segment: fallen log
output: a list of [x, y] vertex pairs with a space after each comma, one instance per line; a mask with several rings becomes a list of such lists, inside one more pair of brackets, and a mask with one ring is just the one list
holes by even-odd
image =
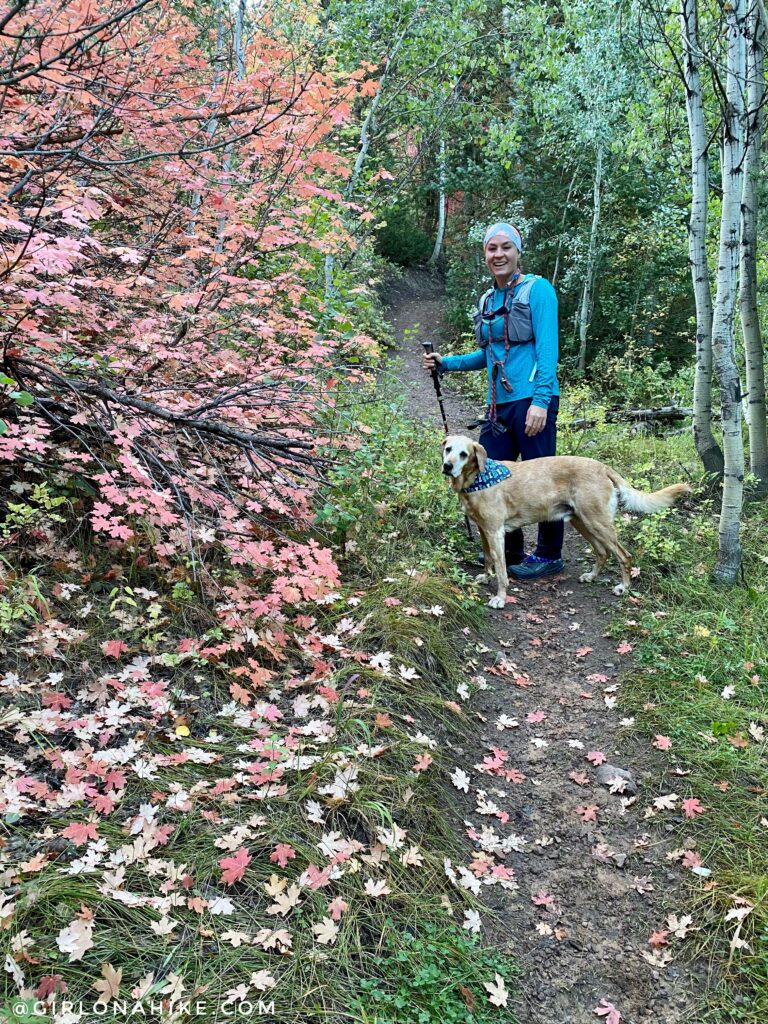
[[[611, 409], [606, 412], [605, 421], [610, 422], [647, 422], [660, 421], [665, 422], [682, 420], [693, 416], [693, 409], [671, 405], [657, 408], [625, 410], [617, 409]], [[584, 429], [597, 425], [598, 421], [594, 419], [582, 418], [563, 424], [569, 428], [574, 429]]]

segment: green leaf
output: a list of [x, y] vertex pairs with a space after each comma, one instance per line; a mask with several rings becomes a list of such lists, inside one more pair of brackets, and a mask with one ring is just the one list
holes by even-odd
[[0, 437], [5, 435], [8, 431], [8, 427], [4, 420], [0, 420]]
[[10, 396], [19, 406], [28, 407], [33, 405], [35, 400], [33, 395], [26, 391], [21, 391], [19, 392], [11, 392]]
[[724, 736], [729, 734], [737, 728], [737, 723], [734, 721], [723, 722], [715, 721], [712, 724], [712, 733], [716, 736]]

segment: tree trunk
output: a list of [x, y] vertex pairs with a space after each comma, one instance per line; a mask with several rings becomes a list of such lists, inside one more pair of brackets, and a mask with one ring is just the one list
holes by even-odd
[[566, 218], [569, 210], [571, 198], [581, 164], [577, 162], [570, 184], [563, 210], [560, 227], [560, 234], [558, 240], [555, 263], [551, 281], [553, 287], [556, 285], [559, 273], [560, 261]]
[[694, 393], [694, 438], [697, 451], [706, 471], [722, 475], [724, 467], [723, 454], [712, 432], [712, 299], [706, 245], [708, 198], [708, 157], [700, 69], [702, 58], [698, 37], [698, 17], [697, 0], [682, 0], [681, 23], [684, 81], [691, 156], [691, 213], [689, 223], [689, 253], [696, 310], [696, 339]]
[[765, 97], [764, 43], [766, 33], [756, 4], [750, 12], [748, 20], [747, 96], [744, 174], [741, 205], [740, 311], [745, 354], [747, 394], [747, 417], [749, 433], [750, 468], [763, 489], [768, 488], [768, 425], [766, 421], [766, 392], [763, 345], [757, 309], [757, 274], [756, 253], [760, 164], [763, 117], [762, 107]]
[[[236, 81], [242, 81], [245, 76], [245, 57], [244, 24], [246, 0], [239, 0], [237, 8], [234, 30], [234, 54], [236, 62]], [[234, 143], [230, 143], [226, 149], [222, 175], [223, 181], [223, 191], [225, 195], [229, 190], [229, 177], [232, 166]], [[223, 252], [224, 236], [226, 224], [226, 214], [222, 213], [219, 218], [215, 248], [216, 253]]]
[[739, 375], [735, 357], [734, 328], [740, 242], [740, 209], [743, 175], [744, 141], [744, 84], [746, 77], [746, 0], [733, 0], [726, 9], [728, 47], [725, 106], [723, 113], [722, 176], [722, 197], [716, 296], [713, 316], [712, 349], [720, 393], [722, 416], [724, 467], [723, 492], [720, 517], [718, 558], [712, 577], [714, 582], [730, 584], [735, 583], [741, 562], [740, 523], [743, 495], [744, 455], [741, 416], [741, 392]]
[[[394, 60], [407, 34], [410, 24], [410, 19], [404, 27], [391, 52], [388, 56], [375, 94], [370, 107], [361, 127], [360, 140], [360, 147], [344, 194], [347, 199], [351, 198], [369, 150], [375, 126], [376, 113], [383, 97], [384, 88]], [[325, 275], [325, 300], [329, 301], [336, 293], [334, 278], [335, 257], [329, 253], [325, 259], [324, 271]]]
[[431, 267], [435, 267], [440, 256], [443, 242], [446, 222], [446, 194], [445, 190], [446, 170], [445, 141], [443, 136], [440, 140], [439, 153], [439, 190], [438, 221], [435, 245], [428, 262]]
[[593, 294], [597, 263], [597, 240], [600, 221], [601, 203], [601, 194], [603, 170], [603, 146], [598, 144], [596, 159], [593, 187], [593, 213], [588, 250], [587, 265], [584, 282], [578, 322], [579, 340], [578, 367], [580, 371], [584, 372], [586, 368], [587, 340], [588, 329], [591, 318]]
[[[221, 82], [224, 56], [224, 20], [223, 5], [220, 0], [218, 4], [216, 48], [214, 59], [214, 71], [212, 93], [215, 95]], [[197, 219], [202, 201], [202, 194], [201, 190], [196, 190], [192, 197], [189, 223], [188, 228], [188, 234], [195, 235]], [[218, 122], [216, 115], [212, 114], [207, 123], [205, 131], [209, 141], [213, 138], [217, 128]], [[203, 170], [207, 168], [210, 159], [207, 154], [203, 160]]]

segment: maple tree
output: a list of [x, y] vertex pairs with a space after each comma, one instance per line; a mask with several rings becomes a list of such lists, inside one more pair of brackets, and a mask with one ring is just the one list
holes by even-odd
[[[220, 17], [215, 45], [184, 8], [165, 2], [38, 0], [13, 6], [0, 21], [0, 51], [4, 73], [0, 110], [4, 124], [0, 211], [0, 281], [2, 349], [0, 458], [16, 463], [28, 477], [50, 472], [70, 480], [74, 495], [90, 500], [90, 527], [112, 544], [150, 545], [160, 558], [188, 549], [199, 564], [216, 547], [233, 563], [275, 579], [264, 609], [320, 593], [338, 580], [330, 554], [313, 543], [287, 543], [280, 522], [307, 523], [311, 493], [328, 461], [320, 449], [321, 415], [333, 406], [332, 366], [344, 361], [345, 340], [306, 287], [313, 254], [341, 232], [339, 185], [349, 170], [329, 144], [358, 93], [370, 90], [362, 71], [346, 73], [342, 83], [296, 47], [266, 7], [238, 39]], [[359, 352], [374, 342], [360, 335], [352, 342]]]

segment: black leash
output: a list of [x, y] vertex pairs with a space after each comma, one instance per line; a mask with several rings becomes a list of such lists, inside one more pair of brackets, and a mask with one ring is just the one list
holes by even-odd
[[[433, 385], [435, 390], [440, 411], [445, 434], [449, 435], [450, 431], [444, 406], [443, 397], [437, 367], [438, 366], [434, 365], [431, 374]], [[430, 354], [434, 352], [434, 346], [432, 342], [427, 340], [422, 342], [425, 354]], [[465, 523], [469, 539], [473, 540], [469, 517], [465, 514]]]

